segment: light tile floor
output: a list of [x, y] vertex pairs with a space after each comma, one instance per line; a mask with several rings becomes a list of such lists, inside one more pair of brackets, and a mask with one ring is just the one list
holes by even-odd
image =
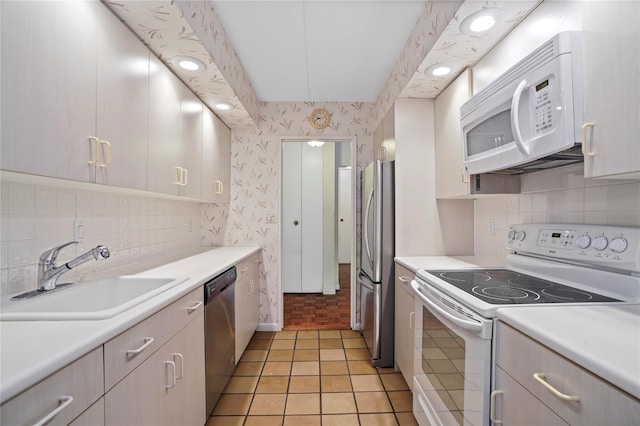
[[402, 375], [391, 368], [376, 369], [372, 367], [364, 341], [358, 332], [349, 330], [256, 332], [237, 366], [231, 379], [208, 421], [206, 426], [338, 426], [417, 425], [412, 412], [412, 395]]

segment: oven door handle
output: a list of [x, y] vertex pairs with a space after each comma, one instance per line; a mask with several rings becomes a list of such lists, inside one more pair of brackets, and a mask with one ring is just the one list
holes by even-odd
[[440, 307], [424, 295], [419, 291], [419, 286], [415, 280], [412, 280], [411, 285], [413, 289], [415, 294], [419, 296], [422, 301], [438, 313], [454, 323], [460, 327], [467, 330], [478, 333], [482, 332], [483, 328], [482, 324], [478, 322], [467, 321], [457, 317], [451, 314], [445, 310]]

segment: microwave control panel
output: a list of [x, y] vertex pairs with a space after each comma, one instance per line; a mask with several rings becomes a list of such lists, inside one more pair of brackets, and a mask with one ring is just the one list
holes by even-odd
[[540, 134], [547, 133], [552, 128], [554, 123], [553, 116], [553, 112], [551, 94], [550, 79], [546, 78], [545, 80], [534, 86], [535, 94], [535, 133]]

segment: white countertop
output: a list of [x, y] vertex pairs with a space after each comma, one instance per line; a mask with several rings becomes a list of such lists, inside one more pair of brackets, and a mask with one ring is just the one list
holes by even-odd
[[0, 321], [0, 403], [2, 403], [87, 353], [203, 284], [210, 279], [242, 260], [259, 251], [260, 247], [218, 247], [207, 251], [140, 272], [135, 275], [148, 276], [190, 277], [185, 282], [126, 311], [109, 319], [92, 321]]
[[598, 376], [634, 396], [640, 399], [640, 305], [601, 306], [527, 307], [501, 308], [496, 311], [498, 318]]
[[412, 257], [397, 257], [393, 260], [412, 271], [415, 272], [419, 269], [453, 269], [479, 267], [498, 267], [502, 266], [499, 262], [484, 257], [476, 256], [416, 256]]

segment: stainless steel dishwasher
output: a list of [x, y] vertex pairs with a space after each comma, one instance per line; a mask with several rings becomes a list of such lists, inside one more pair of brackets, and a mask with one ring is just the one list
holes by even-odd
[[206, 398], [207, 416], [212, 412], [221, 394], [229, 380], [235, 368], [235, 309], [234, 305], [235, 283], [237, 275], [235, 266], [204, 284], [205, 316], [205, 363], [206, 385]]

